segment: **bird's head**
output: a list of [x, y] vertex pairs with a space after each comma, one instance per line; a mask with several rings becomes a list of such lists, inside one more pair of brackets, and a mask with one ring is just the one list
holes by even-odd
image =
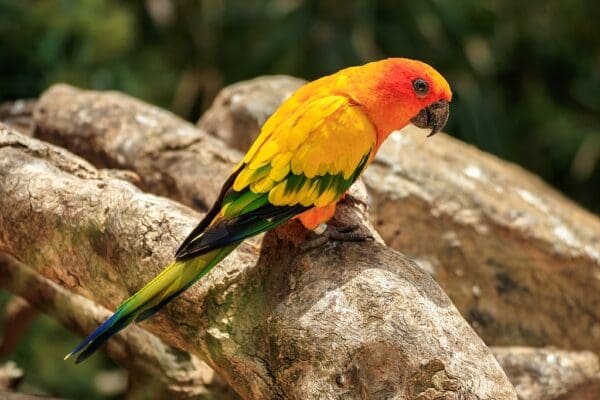
[[449, 115], [449, 103], [452, 97], [450, 86], [443, 76], [428, 64], [415, 60], [400, 58], [391, 58], [357, 67], [355, 71], [355, 98], [366, 110], [378, 131], [378, 139], [379, 145], [392, 131], [401, 129], [410, 124], [429, 130], [429, 136], [435, 134], [445, 126]]

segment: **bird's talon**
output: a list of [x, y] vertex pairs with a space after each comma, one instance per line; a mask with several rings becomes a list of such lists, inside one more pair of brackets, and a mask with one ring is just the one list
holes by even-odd
[[355, 231], [359, 229], [360, 227], [359, 225], [355, 224], [351, 225], [349, 225], [337, 227], [334, 230], [340, 233], [347, 233]]
[[327, 235], [322, 235], [314, 239], [304, 242], [300, 247], [302, 251], [306, 251], [314, 249], [320, 247], [324, 245], [328, 242], [329, 238]]
[[[308, 241], [301, 245], [301, 249], [305, 251], [320, 247], [331, 241], [351, 241], [356, 242], [360, 241], [373, 240], [373, 236], [369, 233], [363, 230], [360, 226], [355, 224], [356, 225], [349, 225], [336, 227], [335, 226], [328, 225], [321, 235], [316, 238]], [[316, 228], [314, 231], [317, 232]]]
[[329, 239], [336, 241], [355, 241], [353, 242], [361, 241], [372, 240], [373, 236], [367, 232], [363, 231], [359, 226], [354, 229], [350, 230], [336, 230], [329, 232]]

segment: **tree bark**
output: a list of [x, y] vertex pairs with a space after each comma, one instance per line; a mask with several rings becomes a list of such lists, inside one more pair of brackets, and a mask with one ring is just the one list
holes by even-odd
[[[486, 343], [497, 345], [551, 345], [568, 348], [600, 350], [600, 219], [570, 201], [530, 173], [444, 134], [428, 139], [419, 130], [393, 134], [381, 148], [373, 165], [363, 175], [370, 195], [373, 222], [388, 245], [409, 255], [430, 272]], [[199, 122], [200, 128], [220, 137], [233, 147], [245, 151], [242, 146], [256, 135], [257, 127], [278, 105], [260, 100], [266, 98], [280, 99], [303, 82], [291, 77], [285, 85], [282, 77], [271, 78], [279, 85], [268, 85], [269, 77], [234, 85], [223, 90], [212, 107]]]
[[19, 100], [11, 102], [0, 103], [0, 121], [8, 125], [24, 134], [31, 135], [33, 132], [34, 121], [33, 120], [33, 112], [36, 105], [36, 100], [32, 99], [27, 99], [25, 100]]
[[[243, 151], [247, 150], [250, 146], [266, 120], [280, 104], [306, 81], [283, 75], [261, 77], [233, 84], [221, 90], [213, 102], [213, 106], [204, 113], [198, 123], [205, 131], [223, 139], [233, 147]], [[223, 110], [231, 110], [231, 112], [223, 112]], [[241, 136], [239, 132], [245, 133]]]
[[[497, 345], [556, 346], [571, 349], [586, 349], [600, 352], [600, 224], [598, 217], [582, 209], [526, 171], [442, 134], [426, 144], [412, 132], [407, 132], [382, 150], [374, 168], [365, 176], [365, 182], [373, 196], [374, 220], [383, 236], [392, 247], [401, 248], [431, 270], [436, 279], [487, 343]], [[404, 154], [415, 154], [407, 160]]]
[[[206, 277], [142, 326], [168, 343], [203, 358], [245, 398], [261, 399], [384, 398], [446, 399], [516, 399], [516, 394], [495, 359], [432, 279], [408, 259], [377, 242], [335, 244], [305, 252], [295, 245], [297, 225], [291, 224], [278, 232], [266, 235], [261, 249], [256, 241], [245, 243]], [[173, 201], [140, 192], [128, 182], [101, 176], [91, 165], [63, 150], [22, 136], [4, 127], [0, 131], [0, 250], [14, 255], [44, 277], [84, 297], [111, 309], [158, 273], [172, 258], [174, 249], [201, 216]], [[350, 197], [340, 208], [338, 218], [348, 221], [366, 221], [365, 204]], [[204, 144], [205, 151], [215, 151], [208, 138]], [[126, 110], [125, 98], [118, 95], [118, 100]], [[123, 337], [137, 331], [131, 328]]]
[[514, 385], [521, 400], [598, 400], [600, 392], [600, 366], [598, 358], [595, 354], [587, 351], [581, 352], [559, 350], [552, 348], [541, 349], [518, 347], [496, 347], [491, 350]]
[[[129, 371], [128, 399], [168, 398], [173, 399], [212, 399], [216, 396], [220, 399], [237, 399], [222, 383], [213, 382], [213, 371], [197, 358], [175, 348], [167, 346], [153, 335], [137, 327], [133, 327], [109, 342], [107, 349], [109, 356]], [[73, 293], [7, 254], [0, 253], [0, 285], [15, 294], [22, 296], [38, 309], [50, 315], [65, 327], [79, 334], [87, 334], [112, 314], [109, 311], [84, 297]]]
[[198, 131], [193, 125], [185, 122], [168, 112], [117, 92], [106, 92], [101, 95], [91, 92], [79, 91], [66, 85], [55, 85], [40, 100], [34, 112], [35, 130], [36, 137], [66, 148], [81, 156], [99, 168], [123, 169], [133, 171], [141, 178], [138, 186], [144, 190], [171, 198], [205, 212], [212, 204], [219, 192], [221, 185], [241, 157], [240, 153], [227, 147], [222, 141]]

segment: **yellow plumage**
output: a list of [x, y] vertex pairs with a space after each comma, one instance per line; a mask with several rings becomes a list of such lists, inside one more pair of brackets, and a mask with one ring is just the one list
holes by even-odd
[[[313, 229], [333, 217], [337, 202], [368, 165], [380, 145], [391, 131], [402, 128], [421, 114], [425, 107], [436, 106], [437, 117], [426, 123], [432, 126], [432, 132], [439, 130], [447, 118], [447, 104], [451, 99], [450, 88], [442, 76], [430, 66], [414, 60], [389, 59], [343, 70], [305, 85], [284, 102], [263, 126], [259, 136], [225, 183], [214, 205], [183, 242], [176, 253], [176, 261], [119, 307], [117, 311], [75, 348], [71, 354], [78, 354], [77, 361], [82, 361], [98, 349], [101, 344], [132, 322], [145, 320], [207, 273], [245, 239], [277, 227], [293, 218], [298, 218], [305, 228]], [[429, 82], [429, 90], [424, 92], [414, 86], [418, 79]], [[446, 101], [446, 108], [440, 108]]]
[[[342, 194], [337, 187], [319, 187], [319, 178], [329, 175], [340, 175], [347, 181], [360, 165], [365, 155], [369, 154], [376, 144], [376, 134], [375, 129], [362, 109], [343, 96], [329, 95], [310, 102], [302, 103], [293, 97], [287, 101], [295, 106], [286, 114], [286, 102], [279, 111], [264, 124], [261, 133], [244, 159], [245, 166], [234, 181], [233, 190], [240, 191], [247, 187], [255, 193], [269, 193], [268, 200], [275, 205], [292, 205], [296, 204], [324, 206], [336, 200]], [[290, 174], [306, 178], [303, 184], [290, 190], [286, 181], [290, 178]], [[295, 96], [301, 97], [301, 92]]]

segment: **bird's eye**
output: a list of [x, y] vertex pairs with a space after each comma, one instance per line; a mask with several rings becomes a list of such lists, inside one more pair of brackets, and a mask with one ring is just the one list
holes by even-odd
[[416, 78], [412, 83], [413, 88], [416, 94], [420, 96], [422, 96], [426, 95], [429, 91], [429, 86], [427, 82], [423, 79], [419, 78]]

